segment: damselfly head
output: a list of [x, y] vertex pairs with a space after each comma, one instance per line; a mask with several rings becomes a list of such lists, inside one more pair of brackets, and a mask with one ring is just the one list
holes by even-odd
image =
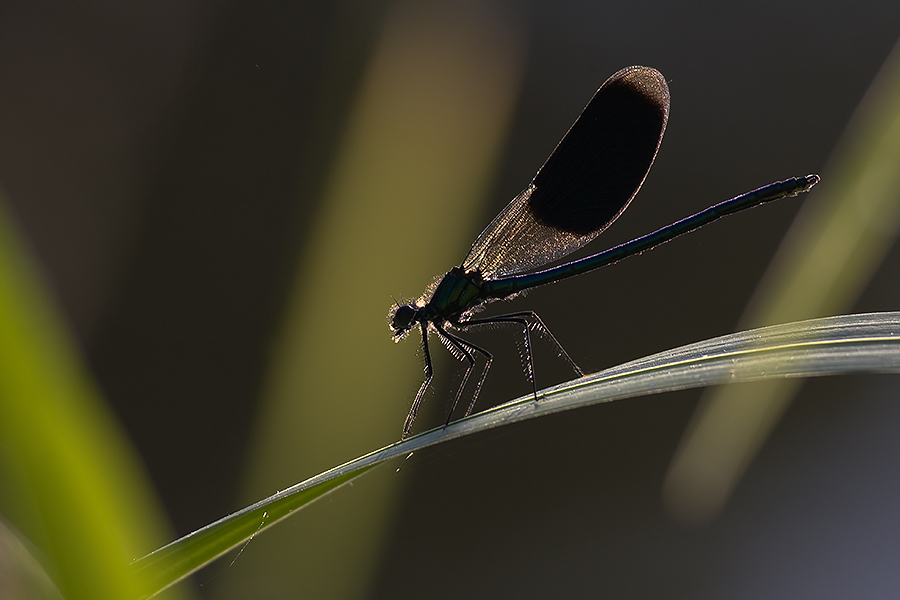
[[396, 303], [389, 312], [390, 327], [394, 341], [398, 341], [404, 337], [416, 323], [416, 319], [419, 309], [418, 307], [407, 304], [401, 305]]

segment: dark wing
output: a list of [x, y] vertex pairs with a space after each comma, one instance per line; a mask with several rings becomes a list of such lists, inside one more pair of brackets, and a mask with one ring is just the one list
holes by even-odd
[[494, 279], [535, 269], [564, 257], [587, 244], [609, 226], [626, 208], [643, 183], [656, 155], [667, 121], [670, 101], [668, 87], [661, 73], [652, 68], [636, 66], [619, 70], [602, 85], [537, 174], [529, 187], [515, 198], [485, 229], [475, 241], [462, 266], [467, 271], [479, 270], [486, 279]]

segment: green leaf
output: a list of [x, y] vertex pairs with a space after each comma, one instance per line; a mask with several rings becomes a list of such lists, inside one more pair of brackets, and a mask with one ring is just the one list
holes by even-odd
[[151, 488], [130, 445], [89, 376], [41, 280], [37, 269], [0, 201], [0, 511], [19, 535], [37, 548], [43, 567], [65, 598], [93, 600], [135, 598], [141, 588], [127, 568], [129, 561], [165, 539], [167, 528], [159, 512]]

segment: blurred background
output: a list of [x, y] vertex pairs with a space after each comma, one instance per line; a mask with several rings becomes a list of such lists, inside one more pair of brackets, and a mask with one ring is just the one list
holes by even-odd
[[[385, 318], [393, 301], [416, 298], [434, 278], [460, 262], [479, 231], [532, 177], [602, 81], [623, 66], [651, 65], [666, 75], [673, 99], [668, 127], [654, 167], [631, 208], [588, 250], [599, 251], [770, 181], [817, 172], [827, 186], [829, 158], [900, 35], [900, 4], [887, 1], [712, 3], [541, 1], [273, 1], [39, 2], [0, 3], [0, 186], [15, 225], [31, 249], [95, 382], [137, 453], [171, 523], [170, 537], [183, 535], [255, 500], [396, 440], [423, 373], [416, 338], [394, 345]], [[181, 585], [206, 598], [456, 598], [461, 597], [884, 598], [900, 592], [900, 437], [900, 380], [884, 376], [816, 380], [805, 383], [716, 514], [697, 520], [683, 519], [663, 502], [663, 481], [702, 392], [691, 391], [605, 405], [524, 423], [435, 448], [366, 475], [250, 542], [239, 557], [222, 559]], [[602, 271], [542, 289], [491, 311], [534, 309], [586, 372], [733, 331], [805, 197], [749, 211]], [[497, 354], [480, 407], [528, 393], [513, 331], [490, 331], [473, 338]], [[839, 313], [898, 309], [900, 253], [887, 247], [871, 278]], [[435, 343], [437, 377], [415, 431], [441, 424], [463, 370]], [[572, 377], [550, 348], [537, 347], [538, 387]]]

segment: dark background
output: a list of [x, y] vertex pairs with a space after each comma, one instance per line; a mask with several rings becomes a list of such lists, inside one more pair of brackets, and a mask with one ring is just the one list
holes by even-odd
[[[337, 139], [389, 2], [168, 1], [0, 3], [0, 182], [101, 387], [142, 457], [179, 536], [236, 509], [239, 476], [267, 360]], [[873, 377], [810, 381], [750, 470], [721, 519], [702, 529], [684, 529], [667, 517], [659, 497], [660, 482], [700, 392], [688, 392], [601, 406], [527, 423], [423, 453], [403, 468], [406, 484], [392, 531], [384, 541], [369, 597], [542, 597], [879, 598], [897, 595], [900, 542], [897, 378]], [[597, 86], [618, 68], [635, 63], [655, 66], [668, 77], [673, 111], [660, 154], [637, 203], [599, 245], [611, 245], [769, 181], [822, 170], [854, 109], [900, 35], [900, 4], [892, 2], [621, 3], [534, 1], [504, 5], [527, 30], [527, 62], [510, 132], [483, 223], [522, 189]], [[565, 293], [533, 293], [526, 304], [541, 314], [573, 357], [591, 370], [731, 331], [800, 203], [783, 202], [732, 219], [609, 270], [566, 283]], [[899, 258], [895, 250], [852, 311], [897, 309]], [[513, 355], [492, 372], [492, 381], [522, 378]], [[317, 506], [294, 520], [336, 518]], [[511, 382], [516, 395], [528, 386]]]

